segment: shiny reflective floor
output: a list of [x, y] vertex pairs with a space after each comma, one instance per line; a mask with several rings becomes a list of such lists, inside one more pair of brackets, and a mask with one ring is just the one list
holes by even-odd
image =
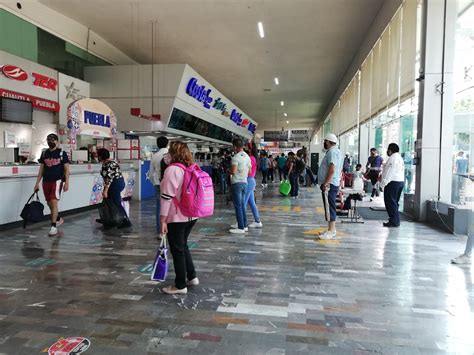
[[[188, 290], [187, 296], [170, 296], [160, 293], [160, 284], [149, 281], [150, 266], [158, 243], [154, 231], [154, 200], [132, 203], [130, 216], [135, 226], [130, 230], [102, 231], [95, 223], [96, 213], [89, 212], [67, 217], [59, 238], [48, 238], [48, 224], [1, 232], [0, 267], [0, 354], [32, 354], [44, 352], [60, 338], [82, 336], [92, 342], [86, 353], [101, 354], [214, 353], [219, 354], [298, 354], [302, 353], [351, 354], [379, 353], [400, 354], [474, 353], [474, 290], [471, 266], [453, 266], [448, 262], [464, 250], [465, 239], [448, 235], [421, 224], [406, 222], [398, 229], [384, 229], [379, 221], [368, 221], [364, 224], [339, 224], [338, 240], [317, 242], [315, 235], [324, 225], [322, 206], [317, 188], [302, 188], [300, 199], [279, 198], [276, 188], [257, 192], [257, 202], [261, 207], [263, 229], [251, 230], [245, 237], [227, 234], [228, 225], [234, 222], [232, 205], [226, 205], [224, 196], [220, 196], [214, 218], [199, 221], [192, 234], [190, 244], [201, 284]], [[167, 279], [174, 280], [172, 268]]]

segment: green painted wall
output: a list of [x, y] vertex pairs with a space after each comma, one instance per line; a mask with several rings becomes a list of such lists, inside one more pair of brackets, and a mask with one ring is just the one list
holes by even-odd
[[13, 15], [6, 10], [0, 9], [0, 49], [7, 52], [32, 61], [37, 62], [38, 52], [37, 27], [18, 17]]

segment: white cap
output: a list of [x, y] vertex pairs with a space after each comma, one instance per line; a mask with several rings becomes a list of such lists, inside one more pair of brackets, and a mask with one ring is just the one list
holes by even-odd
[[331, 133], [327, 134], [324, 138], [324, 140], [326, 140], [330, 142], [336, 143], [336, 144], [338, 143], [338, 139], [337, 139], [336, 135], [335, 135]]

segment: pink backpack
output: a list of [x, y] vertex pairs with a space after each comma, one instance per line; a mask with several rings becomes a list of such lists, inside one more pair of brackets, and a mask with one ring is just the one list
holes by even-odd
[[188, 167], [179, 163], [173, 163], [172, 165], [179, 167], [185, 171], [181, 196], [181, 200], [178, 204], [180, 210], [185, 216], [192, 217], [207, 217], [213, 215], [214, 205], [214, 194], [212, 178], [205, 172], [200, 169], [199, 165], [195, 164]]

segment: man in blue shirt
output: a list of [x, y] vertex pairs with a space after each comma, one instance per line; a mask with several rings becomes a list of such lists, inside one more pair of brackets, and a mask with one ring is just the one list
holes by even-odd
[[318, 179], [320, 187], [323, 193], [327, 192], [328, 196], [328, 205], [330, 217], [328, 224], [328, 231], [320, 235], [319, 238], [323, 240], [328, 240], [336, 238], [336, 198], [339, 191], [340, 182], [340, 178], [343, 162], [341, 152], [337, 147], [338, 140], [334, 134], [328, 134], [324, 139], [323, 145], [326, 152], [319, 169]]

